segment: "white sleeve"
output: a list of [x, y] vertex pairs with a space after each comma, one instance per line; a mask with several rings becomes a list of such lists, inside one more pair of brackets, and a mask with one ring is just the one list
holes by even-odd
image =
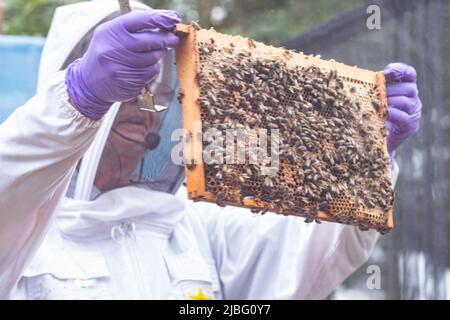
[[69, 103], [65, 83], [65, 72], [59, 72], [48, 84], [23, 106], [17, 109], [0, 127], [0, 274], [0, 298], [4, 298], [17, 280], [25, 266], [39, 245], [44, 235], [52, 213], [57, 205], [65, 190], [74, 167], [90, 144], [100, 123], [87, 118], [80, 113]]
[[[362, 231], [352, 226], [324, 222], [320, 225], [315, 223], [305, 224], [304, 219], [291, 216], [287, 217], [269, 213], [265, 215], [252, 215], [248, 210], [228, 207], [223, 209], [212, 206], [204, 213], [207, 220], [212, 250], [215, 257], [223, 292], [225, 299], [324, 299], [354, 271], [367, 261], [375, 246], [379, 233], [373, 230]], [[394, 175], [395, 182], [399, 167]]]

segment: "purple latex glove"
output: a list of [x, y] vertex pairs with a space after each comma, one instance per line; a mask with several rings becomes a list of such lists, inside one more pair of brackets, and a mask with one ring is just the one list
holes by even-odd
[[391, 159], [391, 166], [394, 162], [395, 150], [410, 136], [418, 130], [421, 115], [422, 105], [421, 101], [418, 95], [418, 90], [416, 80], [417, 77], [415, 69], [411, 66], [401, 63], [390, 63], [384, 70], [387, 86], [386, 85], [388, 109], [388, 119], [386, 124], [390, 130], [387, 140], [387, 146]]
[[169, 31], [182, 20], [177, 12], [169, 10], [153, 10], [151, 11], [138, 11], [132, 12], [100, 25], [95, 31], [91, 42], [87, 51], [82, 58], [76, 60], [68, 66], [66, 74], [66, 81], [68, 92], [72, 102], [79, 111], [91, 119], [99, 119], [108, 111], [113, 102], [118, 101], [123, 102], [134, 98], [139, 95], [142, 88], [159, 73], [158, 61], [162, 58], [167, 48], [174, 48], [179, 42], [179, 38]]

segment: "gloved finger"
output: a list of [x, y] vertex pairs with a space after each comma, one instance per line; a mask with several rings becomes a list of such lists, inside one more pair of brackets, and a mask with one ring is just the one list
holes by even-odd
[[138, 52], [128, 51], [125, 57], [121, 58], [121, 63], [126, 66], [131, 67], [138, 67], [136, 68], [148, 67], [158, 62], [165, 54], [167, 50], [162, 49], [158, 50], [153, 50], [149, 52]]
[[140, 94], [143, 87], [141, 83], [139, 83], [128, 81], [130, 82], [124, 83], [120, 83], [117, 85], [117, 89], [120, 93], [121, 91], [121, 96], [123, 97], [122, 101], [127, 101], [135, 98]]
[[412, 98], [404, 96], [396, 96], [392, 97], [388, 97], [387, 102], [389, 107], [390, 107], [389, 111], [390, 113], [390, 109], [397, 109], [402, 111], [410, 115], [412, 115], [418, 112], [419, 110], [420, 105], [421, 104], [417, 103], [417, 98]]
[[410, 115], [403, 111], [398, 109], [390, 108], [388, 115], [388, 121], [392, 123], [392, 127], [397, 134], [412, 133], [418, 130], [419, 125], [419, 121], [412, 119]]
[[414, 82], [417, 80], [417, 76], [416, 71], [412, 66], [402, 63], [392, 63], [388, 65], [387, 65], [384, 70], [384, 74], [387, 82]]
[[150, 82], [153, 79], [159, 74], [160, 70], [160, 66], [159, 64], [155, 64], [153, 65], [148, 67], [143, 70], [146, 70], [145, 74], [143, 78], [145, 79], [146, 83]]
[[386, 86], [387, 96], [390, 97], [396, 96], [417, 97], [418, 95], [418, 89], [416, 83], [412, 82], [397, 82], [395, 83], [390, 83]]
[[132, 34], [132, 36], [125, 44], [128, 49], [135, 52], [145, 52], [162, 49], [169, 48], [173, 48], [177, 46], [180, 40], [178, 36], [168, 31], [163, 31], [155, 32], [147, 31], [149, 32], [144, 32]]
[[141, 89], [160, 72], [160, 64], [155, 64], [150, 66], [139, 68], [128, 68], [115, 72], [114, 76], [121, 80], [121, 82], [130, 84], [130, 87], [133, 83], [137, 83], [140, 88]]
[[145, 30], [149, 30], [157, 28], [165, 30], [169, 30], [173, 28], [176, 24], [181, 22], [181, 17], [176, 11], [170, 10], [155, 10], [147, 11], [141, 10], [143, 11], [134, 11], [122, 16], [116, 19], [121, 19], [124, 27], [130, 32], [134, 33], [140, 31]]

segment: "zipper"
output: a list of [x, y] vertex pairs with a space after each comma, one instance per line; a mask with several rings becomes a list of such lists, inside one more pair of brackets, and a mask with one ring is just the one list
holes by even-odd
[[115, 226], [111, 230], [111, 236], [113, 240], [120, 244], [125, 244], [130, 261], [133, 275], [138, 294], [138, 299], [147, 299], [146, 290], [144, 284], [144, 278], [141, 266], [137, 249], [137, 243], [135, 231], [136, 231], [136, 227], [134, 222], [126, 220]]

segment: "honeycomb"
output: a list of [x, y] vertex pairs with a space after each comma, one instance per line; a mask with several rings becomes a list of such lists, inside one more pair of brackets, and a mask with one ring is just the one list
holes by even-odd
[[390, 162], [386, 144], [387, 129], [384, 123], [387, 116], [387, 107], [383, 72], [374, 72], [308, 55], [266, 45], [238, 36], [230, 36], [188, 25], [178, 25], [176, 31], [185, 34], [177, 50], [177, 74], [180, 84], [180, 99], [182, 103], [186, 173], [188, 196], [191, 200], [214, 202], [221, 206], [229, 205], [250, 208], [253, 213], [273, 212], [304, 217], [306, 222], [328, 221], [353, 225], [363, 230], [374, 229], [384, 234], [393, 228], [392, 209], [394, 197], [391, 183]]

